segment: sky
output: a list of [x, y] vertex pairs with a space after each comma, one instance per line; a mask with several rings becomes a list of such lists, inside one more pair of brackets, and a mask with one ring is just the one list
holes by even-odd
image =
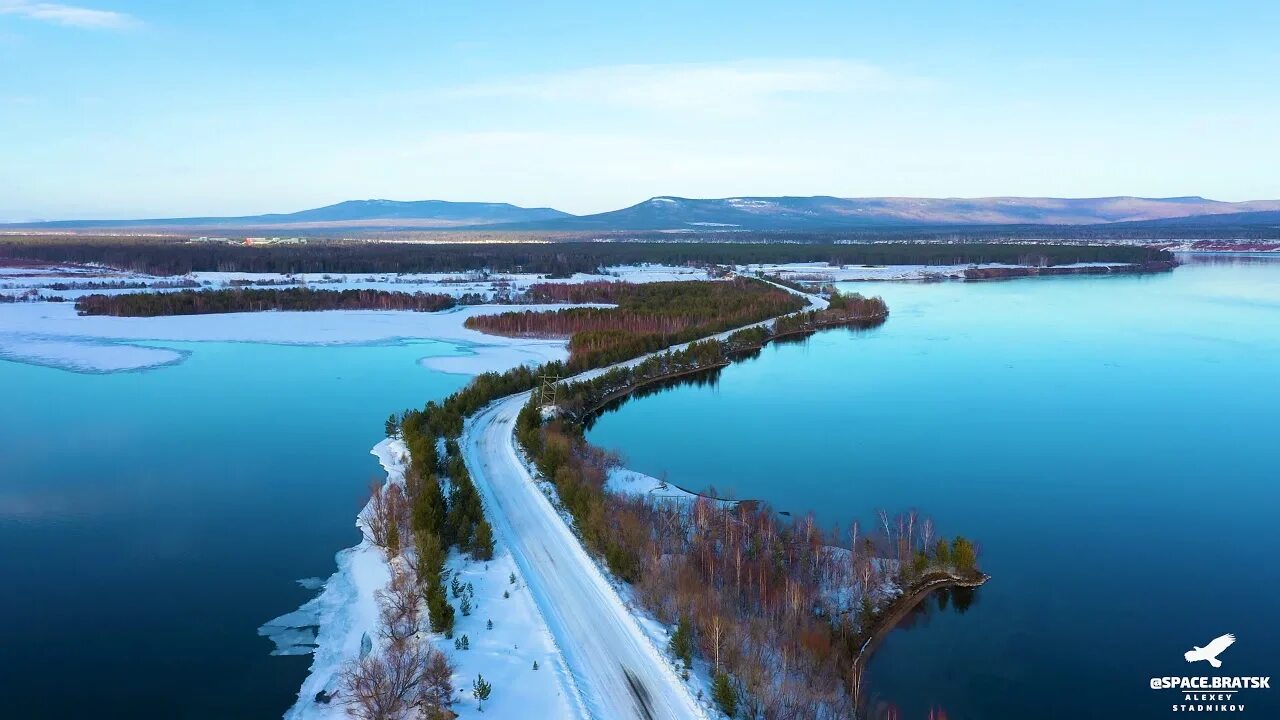
[[321, 0], [73, 0], [68, 4], [0, 0], [0, 220], [163, 217], [287, 212], [352, 199], [501, 201], [585, 214], [627, 206], [656, 195], [1021, 196], [1198, 195], [1225, 200], [1280, 198], [1280, 2], [876, 2], [761, 2], [390, 0], [368, 3]]

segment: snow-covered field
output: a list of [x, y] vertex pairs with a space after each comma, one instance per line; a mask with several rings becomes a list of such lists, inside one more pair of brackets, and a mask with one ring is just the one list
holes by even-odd
[[[147, 347], [146, 341], [175, 342], [231, 341], [305, 345], [362, 344], [429, 338], [454, 344], [466, 353], [460, 356], [424, 357], [422, 364], [432, 370], [462, 374], [501, 371], [520, 364], [536, 364], [568, 357], [564, 341], [506, 338], [470, 330], [462, 326], [468, 316], [508, 311], [552, 309], [557, 305], [500, 305], [466, 306], [435, 313], [396, 311], [267, 312], [138, 318], [78, 316], [70, 302], [0, 303], [0, 358], [84, 372], [114, 372], [146, 369], [181, 362], [188, 354], [168, 348]], [[536, 274], [433, 273], [429, 274], [355, 274], [195, 273], [175, 279], [89, 266], [54, 266], [42, 268], [0, 268], [0, 295], [74, 298], [88, 293], [169, 292], [184, 288], [168, 287], [181, 279], [207, 289], [232, 287], [232, 282], [255, 282], [261, 287], [307, 286], [328, 289], [370, 288], [396, 291], [445, 293], [455, 296], [474, 293], [490, 299], [525, 290], [536, 282], [577, 283], [600, 280], [647, 282], [708, 279], [705, 269], [645, 265], [612, 267], [598, 274], [577, 274], [570, 278], [548, 280]], [[89, 288], [57, 290], [58, 284], [123, 283], [132, 287], [117, 289]]]
[[[181, 276], [159, 276], [88, 266], [53, 266], [46, 268], [0, 268], [0, 294], [19, 295], [28, 292], [71, 299], [87, 294], [114, 294], [144, 292], [169, 292], [186, 289], [221, 289], [240, 286], [261, 287], [306, 287], [331, 290], [360, 289], [447, 294], [456, 297], [475, 293], [488, 300], [526, 290], [535, 283], [547, 282], [575, 284], [593, 281], [621, 280], [638, 283], [709, 279], [705, 269], [656, 265], [609, 267], [597, 273], [577, 273], [567, 278], [548, 279], [545, 275], [529, 273], [493, 273], [471, 272], [439, 273], [297, 273], [194, 272]], [[121, 288], [79, 287], [85, 284], [117, 283], [130, 286]], [[196, 287], [173, 287], [178, 282]], [[66, 289], [56, 289], [60, 285], [73, 285]]]
[[[500, 718], [570, 718], [583, 716], [574, 686], [559, 652], [532, 599], [530, 589], [500, 536], [491, 562], [475, 562], [453, 552], [446, 568], [459, 574], [461, 582], [474, 586], [474, 606], [470, 615], [456, 615], [455, 638], [469, 637], [469, 650], [456, 650], [452, 641], [434, 633], [428, 640], [447, 655], [454, 667], [455, 711], [468, 716], [478, 711], [470, 694], [471, 682], [480, 674], [494, 686], [484, 710], [485, 715]], [[386, 555], [365, 533], [360, 544], [337, 553], [337, 571], [325, 581], [319, 595], [297, 610], [267, 622], [258, 632], [277, 643], [277, 654], [303, 654], [314, 651], [314, 658], [295, 705], [284, 715], [291, 720], [335, 720], [348, 718], [341, 700], [339, 676], [343, 666], [376, 645], [379, 632], [376, 593], [387, 585], [391, 575]], [[372, 448], [392, 483], [403, 483], [407, 449], [399, 439], [387, 439]], [[340, 693], [334, 702], [320, 704], [315, 698], [319, 692]]]

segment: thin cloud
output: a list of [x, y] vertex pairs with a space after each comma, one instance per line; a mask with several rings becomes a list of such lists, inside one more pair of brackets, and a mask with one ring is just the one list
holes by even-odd
[[756, 109], [772, 99], [798, 95], [834, 95], [898, 89], [921, 84], [918, 79], [900, 76], [872, 64], [852, 60], [830, 59], [786, 59], [782, 60], [753, 60], [707, 63], [649, 64], [602, 66], [473, 85], [454, 90], [455, 96], [496, 97], [553, 102], [603, 103], [627, 107], [669, 110], [697, 108], [736, 111]]
[[0, 14], [13, 15], [66, 26], [99, 29], [123, 29], [136, 26], [140, 23], [130, 15], [114, 11], [102, 10], [52, 3], [40, 3], [0, 0]]

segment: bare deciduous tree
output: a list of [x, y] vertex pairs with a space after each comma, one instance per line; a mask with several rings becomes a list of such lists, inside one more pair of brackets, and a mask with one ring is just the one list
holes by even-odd
[[389, 556], [397, 556], [409, 538], [407, 518], [408, 504], [401, 486], [395, 483], [389, 483], [384, 486], [375, 480], [370, 485], [370, 502], [364, 517], [366, 527], [373, 542], [387, 551]]
[[411, 570], [400, 568], [395, 568], [388, 586], [375, 594], [379, 606], [381, 631], [385, 639], [392, 645], [399, 645], [414, 641], [421, 628], [422, 610], [423, 599]]

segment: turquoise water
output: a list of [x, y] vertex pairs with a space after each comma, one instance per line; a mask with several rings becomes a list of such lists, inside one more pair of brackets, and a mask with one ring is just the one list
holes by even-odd
[[88, 375], [0, 360], [4, 405], [0, 418], [0, 691], [3, 718], [73, 717], [276, 718], [292, 703], [311, 657], [268, 657], [273, 645], [255, 632], [263, 622], [293, 609], [313, 594], [295, 582], [304, 577], [326, 577], [334, 571], [334, 552], [359, 540], [353, 521], [380, 466], [368, 451], [380, 438], [387, 414], [450, 394], [467, 378], [428, 371], [415, 362], [424, 356], [456, 354], [452, 345], [417, 342], [391, 345], [306, 347], [239, 343], [143, 343], [192, 352], [183, 363], [142, 372]]
[[[626, 404], [601, 418], [589, 433], [593, 443], [621, 450], [630, 467], [694, 489], [711, 485], [794, 512], [814, 510], [825, 527], [872, 521], [875, 509], [918, 509], [934, 518], [941, 532], [976, 538], [992, 582], [961, 602], [931, 609], [889, 635], [866, 675], [878, 715], [925, 719], [931, 707], [942, 708], [951, 720], [1006, 718], [1165, 718], [1183, 697], [1149, 689], [1150, 677], [1169, 675], [1274, 675], [1280, 668], [1280, 625], [1273, 617], [1280, 576], [1277, 410], [1280, 406], [1280, 260], [1201, 257], [1170, 274], [1128, 277], [1032, 279], [990, 283], [850, 284], [849, 289], [883, 295], [892, 310], [888, 322], [877, 330], [824, 332], [799, 345], [768, 346], [760, 357], [725, 368], [714, 385], [683, 386]], [[1183, 661], [1183, 653], [1226, 632], [1238, 636], [1220, 670]], [[1244, 691], [1245, 717], [1280, 717], [1279, 689]]]

